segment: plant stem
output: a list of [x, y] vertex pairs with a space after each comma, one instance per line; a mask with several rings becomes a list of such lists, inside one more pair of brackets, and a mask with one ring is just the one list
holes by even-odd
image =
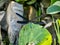
[[57, 33], [57, 29], [55, 23], [53, 16], [52, 14], [52, 17], [54, 28]]
[[52, 16], [53, 21], [55, 32], [56, 30], [56, 34], [58, 39], [58, 43], [60, 44], [60, 36], [59, 27], [57, 19], [56, 21], [56, 26], [54, 21], [53, 14]]
[[52, 45], [56, 45], [56, 38], [54, 38], [54, 44]]

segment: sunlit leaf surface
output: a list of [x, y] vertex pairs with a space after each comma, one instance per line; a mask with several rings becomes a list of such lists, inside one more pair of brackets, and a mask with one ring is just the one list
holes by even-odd
[[30, 44], [31, 45], [31, 44], [38, 45], [51, 45], [52, 41], [52, 37], [48, 30], [37, 24], [29, 23], [25, 25], [24, 25], [20, 32], [19, 37], [19, 45], [26, 45]]

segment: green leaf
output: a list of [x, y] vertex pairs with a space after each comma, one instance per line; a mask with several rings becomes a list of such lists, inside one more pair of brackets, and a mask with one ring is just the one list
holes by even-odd
[[14, 0], [17, 2], [24, 2], [28, 0], [26, 0]]
[[26, 3], [30, 5], [36, 2], [36, 0], [32, 0]]
[[[26, 45], [30, 44], [31, 45], [31, 44], [40, 45], [51, 45], [52, 41], [52, 37], [48, 30], [37, 24], [29, 23], [25, 25], [24, 25], [19, 34], [19, 45]], [[47, 42], [48, 42], [48, 43], [47, 44]]]
[[60, 1], [55, 2], [53, 5], [52, 5], [48, 7], [46, 13], [49, 14], [55, 14], [60, 12]]
[[55, 3], [56, 1], [60, 1], [60, 0], [51, 0], [51, 4]]
[[58, 22], [59, 27], [60, 25], [60, 19], [57, 19], [56, 22]]
[[[39, 10], [36, 11], [36, 17], [39, 17], [40, 16], [42, 12], [41, 13], [41, 8], [39, 6]], [[38, 18], [37, 21], [40, 21], [40, 18]]]
[[52, 4], [58, 0], [51, 0], [51, 4]]
[[31, 1], [27, 0], [14, 0], [17, 2], [25, 3], [23, 2], [28, 1], [30, 1], [26, 3], [29, 5], [30, 5], [36, 2], [36, 0], [29, 0]]

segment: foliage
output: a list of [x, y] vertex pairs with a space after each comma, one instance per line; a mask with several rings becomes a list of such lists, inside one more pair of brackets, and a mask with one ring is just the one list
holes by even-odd
[[19, 3], [24, 2], [22, 3], [27, 2], [28, 5], [32, 4], [36, 2], [36, 0], [30, 0], [32, 1], [26, 0], [16, 0], [16, 2], [21, 2]]
[[[40, 6], [39, 8], [36, 12], [36, 17], [42, 16], [41, 15], [42, 12]], [[40, 18], [38, 18], [37, 21], [40, 21]]]
[[16, 0], [16, 2], [24, 2], [28, 0], [26, 0]]
[[[30, 44], [34, 45], [32, 44], [39, 45], [51, 45], [52, 41], [52, 37], [48, 30], [37, 24], [29, 23], [25, 25], [24, 25], [19, 34], [19, 45], [30, 45], [28, 44], [32, 45]], [[48, 43], [47, 44], [47, 42], [48, 42]]]
[[58, 40], [59, 45], [60, 43], [60, 19], [57, 19], [56, 22], [56, 32]]
[[58, 0], [51, 0], [51, 4], [52, 4]]
[[29, 4], [29, 5], [35, 3], [36, 1], [37, 0], [32, 0], [26, 3]]
[[[51, 35], [47, 29], [43, 28], [41, 25], [38, 25], [38, 24], [29, 23], [23, 26], [23, 28], [21, 30], [19, 34], [19, 45], [51, 45], [52, 42], [52, 37]], [[55, 14], [60, 12], [60, 0], [51, 0], [51, 5], [47, 9], [46, 11], [47, 14], [51, 14], [52, 16], [54, 26], [58, 40], [58, 42], [60, 44], [60, 19], [58, 19], [55, 21], [55, 19], [54, 19], [52, 14]], [[43, 5], [43, 11], [45, 11], [46, 7], [44, 7], [44, 5], [47, 6], [45, 5], [45, 2], [43, 2], [43, 0], [41, 0], [42, 2], [40, 2], [36, 0], [15, 0], [17, 2], [25, 5], [24, 6], [28, 8], [28, 6], [33, 6], [36, 9], [36, 15], [34, 16], [39, 17], [42, 14], [43, 16], [45, 15], [43, 14], [44, 12], [42, 12], [41, 4], [42, 2], [44, 3], [44, 4], [42, 4]], [[54, 45], [56, 45], [56, 40], [54, 39]], [[38, 22], [40, 22], [40, 18], [37, 19]], [[32, 13], [35, 13], [32, 11]], [[10, 45], [13, 45], [13, 44], [10, 44]], [[27, 4], [27, 6], [25, 4]], [[43, 21], [44, 19], [42, 19]], [[49, 22], [50, 20], [48, 21]], [[48, 23], [46, 24], [47, 25]], [[24, 14], [26, 16], [26, 15]], [[33, 16], [33, 15], [31, 14]], [[6, 42], [4, 41], [4, 42]], [[48, 2], [48, 1], [47, 1]], [[20, 9], [20, 8], [19, 8]], [[29, 11], [28, 11], [29, 12]], [[44, 17], [45, 18], [45, 17]], [[36, 20], [35, 20], [36, 21]], [[54, 22], [55, 21], [55, 22]], [[50, 23], [49, 23], [50, 24]]]
[[[53, 3], [52, 5], [48, 7], [46, 12], [47, 12], [47, 14], [55, 14], [60, 12], [60, 1], [57, 1], [57, 0], [51, 0], [52, 2], [51, 3]], [[56, 22], [54, 20], [56, 19], [53, 18], [53, 15], [52, 15], [52, 19], [53, 19], [54, 26], [58, 40], [58, 42], [60, 44], [60, 19], [57, 19]], [[54, 2], [55, 2], [55, 3]], [[55, 24], [56, 23], [56, 24]]]
[[51, 4], [55, 3], [56, 1], [60, 1], [60, 0], [51, 0]]
[[60, 12], [60, 1], [56, 1], [55, 3], [48, 7], [46, 12], [48, 13], [46, 14], [55, 14]]

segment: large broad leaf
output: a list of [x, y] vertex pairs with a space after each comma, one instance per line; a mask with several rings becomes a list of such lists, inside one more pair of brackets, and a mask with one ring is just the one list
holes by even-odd
[[[17, 34], [18, 34], [20, 28], [21, 29], [22, 24], [17, 23], [17, 21], [23, 21], [23, 19], [21, 17], [19, 17], [19, 15], [23, 16], [23, 12], [25, 11], [23, 10], [23, 5], [22, 4], [16, 3], [17, 2], [11, 1], [9, 4], [7, 9], [7, 14], [5, 17], [7, 19], [5, 21], [7, 21], [7, 23], [9, 25], [9, 28], [8, 28], [8, 36], [9, 36], [10, 45], [12, 44], [13, 45], [14, 41], [17, 38]], [[2, 21], [3, 23], [2, 24], [4, 24], [3, 27], [7, 29], [6, 27], [6, 25], [4, 21]], [[3, 20], [5, 19], [3, 18]], [[18, 15], [18, 14], [20, 14]]]
[[19, 34], [19, 45], [51, 45], [52, 41], [52, 37], [48, 30], [37, 24], [29, 23], [25, 25], [24, 25]]
[[47, 14], [55, 14], [60, 12], [60, 1], [55, 2], [53, 5], [52, 5], [47, 8]]

